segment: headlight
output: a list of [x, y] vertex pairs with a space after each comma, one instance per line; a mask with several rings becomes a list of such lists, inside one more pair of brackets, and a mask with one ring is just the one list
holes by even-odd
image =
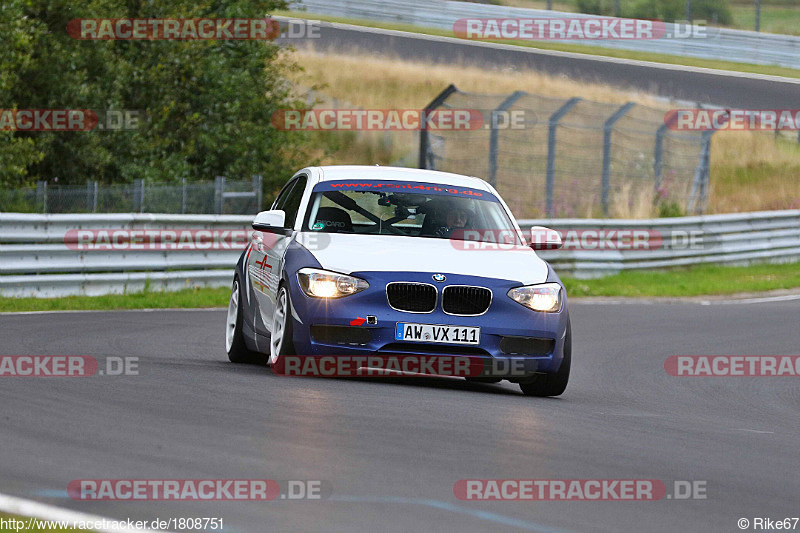
[[526, 286], [515, 288], [508, 291], [508, 296], [517, 302], [535, 311], [544, 312], [558, 312], [561, 308], [562, 293], [560, 284], [554, 283], [545, 283], [542, 284]]
[[297, 275], [300, 286], [305, 294], [311, 297], [322, 298], [339, 298], [351, 295], [361, 291], [369, 287], [368, 282], [362, 279], [350, 276], [328, 271], [310, 268], [304, 268], [299, 270]]

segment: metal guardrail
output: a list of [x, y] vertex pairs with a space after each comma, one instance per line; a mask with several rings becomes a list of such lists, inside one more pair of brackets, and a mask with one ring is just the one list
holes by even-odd
[[557, 229], [569, 241], [569, 231], [596, 230], [604, 231], [625, 230], [642, 230], [650, 232], [650, 236], [660, 236], [663, 241], [657, 248], [648, 250], [622, 249], [569, 249], [539, 252], [559, 273], [580, 278], [600, 277], [627, 270], [672, 268], [703, 264], [745, 265], [760, 262], [792, 262], [800, 260], [800, 210], [787, 210], [747, 213], [668, 218], [644, 220], [583, 219], [519, 220], [520, 226], [524, 228], [536, 225]]
[[[91, 295], [133, 293], [145, 289], [168, 291], [201, 286], [221, 287], [231, 284], [233, 268], [242, 249], [218, 250], [76, 250], [67, 245], [65, 237], [71, 229], [248, 229], [252, 218], [247, 216], [210, 215], [206, 216], [129, 214], [111, 215], [40, 215], [0, 213], [0, 297], [57, 297], [80, 294]], [[584, 278], [608, 275], [631, 269], [658, 269], [707, 263], [722, 264], [747, 264], [755, 262], [786, 262], [800, 260], [800, 210], [642, 220], [578, 219], [520, 220], [522, 229], [543, 225], [561, 231], [568, 243], [571, 231], [646, 230], [663, 238], [663, 244], [652, 250], [585, 249], [539, 252], [560, 274]], [[687, 239], [694, 244], [686, 247]]]
[[242, 249], [199, 249], [192, 247], [173, 249], [109, 249], [81, 250], [68, 244], [67, 234], [72, 230], [249, 230], [253, 216], [224, 215], [86, 214], [64, 215], [43, 215], [0, 213], [0, 296], [21, 297], [58, 297], [70, 295], [120, 294], [138, 292], [145, 289], [170, 291], [186, 288], [228, 286], [232, 281], [232, 273]]
[[[298, 0], [291, 8], [295, 10], [304, 10], [311, 14], [315, 14], [407, 24], [425, 27], [452, 30], [455, 22], [463, 18], [594, 18], [594, 15], [570, 13], [445, 0]], [[638, 40], [573, 40], [570, 44], [577, 44], [691, 57], [800, 68], [800, 37], [756, 32], [708, 27], [705, 38]], [[668, 22], [665, 27], [668, 34], [675, 35], [676, 25]]]

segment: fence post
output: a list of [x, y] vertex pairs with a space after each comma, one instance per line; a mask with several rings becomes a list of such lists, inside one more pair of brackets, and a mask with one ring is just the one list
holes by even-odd
[[578, 97], [573, 97], [564, 104], [556, 111], [551, 115], [548, 121], [548, 148], [547, 159], [546, 182], [546, 216], [551, 219], [554, 215], [553, 207], [554, 191], [554, 183], [556, 139], [556, 131], [560, 121], [582, 98]]
[[36, 195], [36, 199], [37, 205], [41, 203], [42, 209], [42, 213], [45, 214], [47, 213], [47, 181], [39, 180], [37, 182]]
[[254, 175], [252, 179], [253, 179], [253, 187], [255, 196], [255, 200], [256, 212], [260, 212], [262, 208], [262, 192], [263, 177], [260, 175]]
[[224, 202], [223, 197], [225, 186], [225, 176], [216, 176], [215, 180], [214, 201], [214, 214], [221, 214], [223, 210], [224, 206]]
[[133, 187], [133, 212], [143, 213], [144, 209], [144, 179], [134, 180]]
[[695, 170], [694, 178], [687, 207], [687, 212], [697, 214], [701, 214], [704, 210], [707, 199], [708, 183], [710, 176], [710, 148], [711, 140], [714, 130], [704, 131], [702, 135], [702, 144], [700, 158], [698, 165]]
[[657, 189], [661, 187], [663, 171], [663, 146], [664, 138], [667, 132], [668, 128], [667, 124], [662, 124], [658, 129], [656, 133], [654, 155], [654, 189]]
[[181, 214], [185, 214], [186, 213], [187, 201], [187, 195], [186, 178], [182, 178], [182, 201]]
[[619, 108], [612, 116], [608, 118], [604, 124], [603, 164], [602, 173], [602, 200], [603, 212], [605, 217], [609, 217], [610, 175], [611, 137], [615, 123], [623, 117], [636, 103], [628, 102]]
[[428, 169], [429, 143], [429, 136], [427, 128], [427, 113], [432, 110], [441, 106], [448, 97], [458, 90], [454, 84], [451, 84], [435, 98], [424, 108], [420, 123], [420, 144], [418, 162], [418, 168], [423, 169]]
[[761, 13], [761, 0], [756, 0], [755, 4], [755, 30], [756, 32], [760, 32], [760, 28], [761, 24], [760, 25]]
[[710, 162], [711, 140], [715, 130], [710, 130], [706, 138], [702, 156], [703, 168], [703, 177], [701, 183], [700, 201], [698, 205], [700, 214], [704, 212], [707, 206], [708, 196], [708, 191], [710, 180]]
[[97, 212], [98, 198], [98, 182], [96, 179], [93, 183], [93, 193], [92, 212], [95, 213]]
[[495, 109], [491, 112], [491, 127], [489, 153], [489, 164], [488, 181], [494, 188], [497, 185], [496, 180], [498, 161], [498, 143], [499, 139], [498, 118], [498, 113], [506, 111], [522, 97], [527, 94], [523, 91], [516, 91], [507, 98]]

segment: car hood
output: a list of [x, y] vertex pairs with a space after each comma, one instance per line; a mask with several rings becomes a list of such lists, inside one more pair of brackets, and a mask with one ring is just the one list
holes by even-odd
[[342, 273], [388, 271], [408, 271], [468, 275], [517, 281], [523, 284], [544, 283], [548, 275], [548, 265], [528, 246], [517, 246], [504, 249], [463, 249], [463, 241], [452, 241], [448, 239], [395, 236], [365, 235], [326, 233], [317, 234], [305, 232], [298, 234], [297, 240], [308, 248], [323, 268]]

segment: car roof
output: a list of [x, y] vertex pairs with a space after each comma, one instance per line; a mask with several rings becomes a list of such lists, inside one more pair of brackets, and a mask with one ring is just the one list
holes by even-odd
[[317, 167], [319, 174], [319, 181], [331, 181], [351, 179], [365, 180], [369, 179], [387, 181], [414, 181], [468, 187], [491, 192], [486, 182], [480, 178], [451, 173], [430, 170], [396, 167], [347, 165], [327, 166]]

